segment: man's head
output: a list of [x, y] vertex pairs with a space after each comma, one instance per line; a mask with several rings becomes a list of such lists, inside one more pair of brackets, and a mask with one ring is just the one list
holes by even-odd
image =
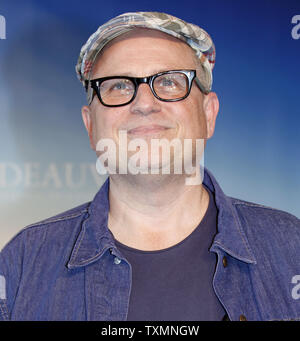
[[[98, 54], [103, 48], [107, 44], [113, 39], [135, 28], [145, 28], [157, 30], [166, 33], [171, 36], [175, 37], [187, 43], [193, 50], [203, 69], [201, 81], [206, 91], [210, 91], [212, 84], [212, 71], [215, 61], [215, 48], [212, 40], [208, 33], [198, 26], [187, 22], [168, 14], [156, 12], [132, 12], [123, 14], [111, 19], [106, 23], [100, 26], [96, 32], [92, 34], [82, 48], [76, 66], [76, 70], [79, 80], [86, 86], [91, 74], [91, 70]], [[88, 92], [88, 103], [90, 103], [91, 97], [91, 93]]]
[[[173, 139], [206, 139], [212, 136], [218, 109], [218, 100], [216, 94], [209, 91], [211, 86], [207, 58], [203, 64], [204, 55], [199, 59], [195, 52], [187, 42], [160, 30], [137, 27], [133, 28], [110, 40], [94, 58], [93, 63], [87, 69], [86, 80], [81, 73], [82, 81], [114, 76], [137, 77], [148, 77], [163, 72], [173, 70], [195, 70], [201, 82], [201, 91], [194, 78], [191, 83], [190, 92], [186, 98], [176, 101], [163, 101], [155, 97], [148, 84], [138, 84], [135, 98], [129, 104], [113, 107], [103, 105], [96, 94], [90, 98], [90, 104], [82, 108], [83, 119], [88, 132], [92, 148], [96, 150], [96, 144], [100, 139], [109, 138], [119, 144], [119, 130], [126, 130], [129, 139], [136, 138], [142, 138], [146, 140], [167, 138], [170, 142]], [[168, 78], [162, 78], [163, 84], [175, 80], [168, 75]], [[159, 85], [154, 85], [154, 91], [158, 92]], [[184, 76], [179, 73], [179, 78]]]

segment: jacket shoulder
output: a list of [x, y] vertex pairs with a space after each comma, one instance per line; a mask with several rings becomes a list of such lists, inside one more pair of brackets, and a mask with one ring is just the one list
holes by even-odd
[[279, 225], [282, 223], [286, 223], [289, 222], [296, 225], [300, 228], [300, 222], [299, 218], [292, 214], [283, 210], [278, 209], [264, 205], [235, 198], [229, 197], [233, 205], [237, 209], [239, 213], [242, 213], [247, 216], [252, 217], [259, 222], [261, 218], [263, 221], [276, 219]]
[[32, 228], [36, 226], [40, 226], [49, 224], [61, 221], [68, 220], [78, 217], [85, 214], [87, 212], [90, 205], [90, 201], [63, 212], [48, 218], [32, 224], [26, 226], [24, 229], [27, 229]]
[[24, 235], [28, 236], [29, 235], [36, 235], [38, 239], [38, 232], [42, 232], [45, 234], [49, 228], [54, 228], [60, 226], [65, 228], [69, 225], [74, 225], [74, 220], [78, 219], [81, 221], [83, 217], [87, 214], [90, 204], [90, 202], [85, 203], [58, 214], [26, 226], [21, 229], [4, 247], [2, 251], [7, 248], [10, 244], [14, 244], [16, 241], [24, 238]]
[[300, 260], [300, 251], [299, 247], [300, 243], [300, 220], [292, 214], [285, 211], [255, 203], [233, 198], [230, 198], [237, 213], [240, 228], [244, 231], [251, 246], [260, 250], [265, 249], [265, 250], [270, 249], [270, 254], [275, 250], [281, 250], [280, 253], [291, 253], [291, 258], [296, 257]]

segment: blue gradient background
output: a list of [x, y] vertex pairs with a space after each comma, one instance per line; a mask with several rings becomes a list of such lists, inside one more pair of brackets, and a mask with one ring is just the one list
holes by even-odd
[[[6, 18], [6, 40], [0, 40], [0, 142], [0, 164], [11, 162], [21, 167], [26, 163], [38, 162], [43, 172], [43, 166], [53, 162], [58, 165], [69, 162], [75, 165], [83, 163], [95, 164], [96, 158], [90, 146], [81, 118], [80, 108], [85, 104], [84, 90], [75, 75], [75, 66], [81, 46], [100, 25], [112, 17], [127, 11], [163, 11], [199, 25], [209, 32], [216, 46], [216, 62], [213, 89], [219, 96], [220, 108], [214, 137], [208, 142], [205, 157], [205, 165], [213, 172], [226, 194], [232, 196], [278, 208], [299, 216], [300, 168], [299, 154], [300, 138], [300, 100], [300, 41], [292, 38], [292, 17], [300, 13], [300, 0], [280, 1], [276, 0], [244, 1], [233, 0], [197, 1], [188, 0], [177, 2], [152, 0], [118, 1], [42, 1], [34, 0], [18, 1], [0, 0], [0, 14]], [[60, 212], [71, 207], [92, 199], [98, 188], [89, 172], [82, 185], [72, 189], [67, 188], [18, 186], [0, 186], [0, 248], [19, 230], [26, 225]]]

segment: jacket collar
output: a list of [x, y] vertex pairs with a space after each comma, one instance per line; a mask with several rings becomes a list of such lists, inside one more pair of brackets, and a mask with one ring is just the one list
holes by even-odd
[[68, 268], [73, 268], [87, 265], [99, 259], [104, 254], [107, 249], [112, 249], [115, 245], [113, 235], [107, 227], [108, 223], [109, 201], [108, 197], [109, 189], [109, 179], [108, 177], [90, 204], [88, 211], [88, 217], [83, 221], [81, 230], [78, 236], [72, 251], [71, 256], [67, 265]]
[[[101, 258], [104, 253], [109, 249], [111, 253], [120, 258], [123, 258], [115, 246], [113, 235], [107, 227], [109, 207], [109, 200], [108, 196], [109, 190], [109, 177], [104, 183], [89, 206], [88, 216], [83, 222], [81, 230], [72, 251], [67, 267], [72, 268], [84, 266], [89, 264]], [[256, 263], [256, 262], [245, 234], [243, 230], [236, 210], [232, 203], [232, 199], [226, 196], [215, 179], [205, 167], [203, 183], [213, 192], [218, 212], [218, 232], [211, 247], [210, 251], [217, 251], [217, 249], [221, 249], [235, 258], [248, 263]]]
[[216, 251], [220, 249], [243, 262], [256, 264], [256, 260], [249, 244], [236, 209], [230, 197], [226, 196], [213, 176], [207, 169], [205, 169], [203, 183], [213, 192], [218, 212], [218, 232], [211, 247], [210, 251]]

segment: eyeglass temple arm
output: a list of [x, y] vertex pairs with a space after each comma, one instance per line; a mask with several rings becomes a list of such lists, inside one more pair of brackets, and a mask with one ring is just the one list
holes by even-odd
[[207, 91], [201, 83], [197, 76], [195, 78], [196, 85], [198, 86], [202, 93], [206, 94], [206, 95], [211, 91]]

